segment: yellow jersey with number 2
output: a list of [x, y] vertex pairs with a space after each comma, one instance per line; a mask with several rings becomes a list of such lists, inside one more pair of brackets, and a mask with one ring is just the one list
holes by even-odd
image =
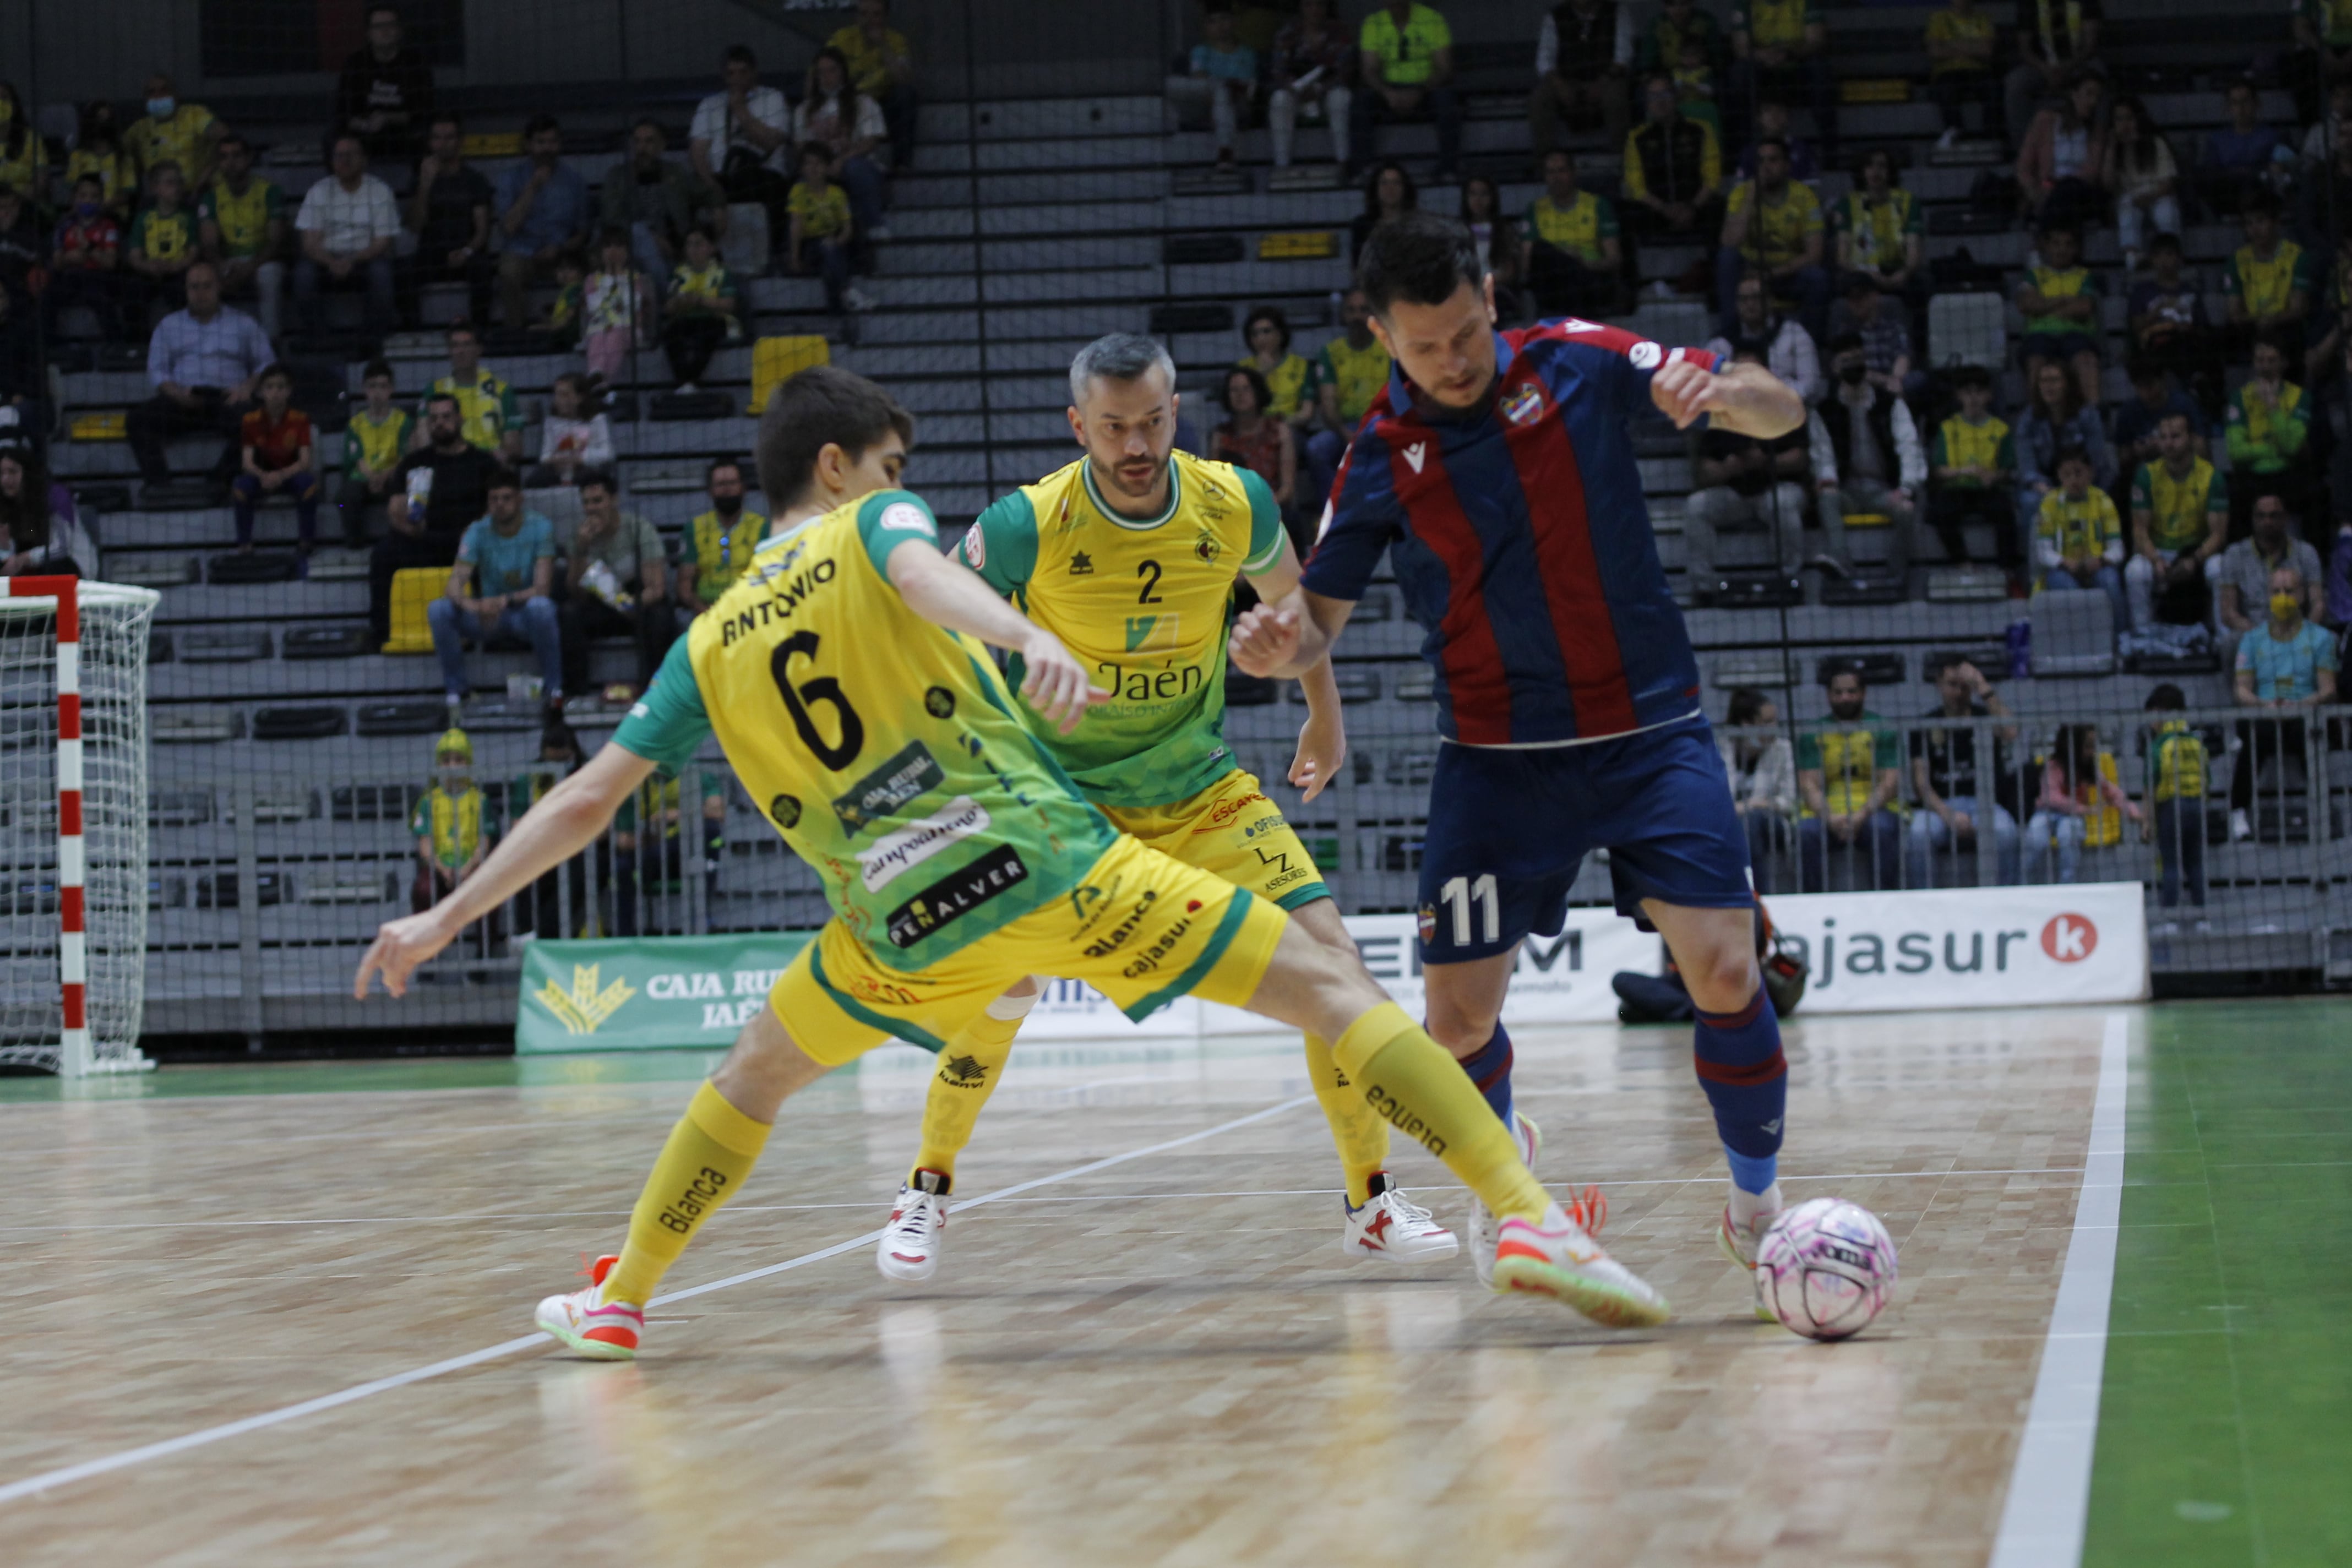
[[1126, 516], [1105, 501], [1085, 458], [989, 505], [956, 548], [957, 556], [1058, 638], [1087, 667], [1094, 685], [1116, 697], [1090, 711], [1071, 735], [1042, 735], [1042, 742], [1091, 801], [1122, 806], [1160, 805], [1193, 795], [1235, 766], [1223, 736], [1226, 644], [1236, 574], [1263, 573], [1279, 562], [1286, 536], [1271, 490], [1255, 472], [1179, 452], [1171, 455], [1170, 495], [1162, 511], [1148, 520]]

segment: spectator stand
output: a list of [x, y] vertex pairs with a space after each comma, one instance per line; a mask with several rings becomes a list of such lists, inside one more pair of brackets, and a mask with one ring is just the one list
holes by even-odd
[[[1089, 77], [1027, 68], [1013, 36], [926, 60], [927, 100], [861, 286], [876, 308], [853, 321], [829, 314], [814, 277], [743, 278], [743, 331], [698, 383], [729, 409], [669, 418], [667, 367], [651, 346], [626, 360], [608, 415], [624, 501], [676, 543], [697, 511], [709, 461], [750, 454], [752, 343], [775, 336], [824, 338], [833, 362], [879, 380], [921, 420], [907, 481], [934, 503], [948, 538], [995, 495], [1070, 461], [1066, 366], [1085, 342], [1113, 329], [1156, 331], [1179, 359], [1191, 446], [1205, 439], [1207, 393], [1243, 351], [1238, 329], [1252, 305], [1282, 308], [1306, 356], [1336, 334], [1355, 187], [1274, 188], [1266, 129], [1247, 124], [1237, 142], [1238, 181], [1204, 184], [1214, 136], [1180, 122], [1159, 89], [1166, 57], [1141, 57], [1100, 20], [1073, 22], [1066, 53], [1102, 63]], [[162, 1027], [245, 1027], [257, 994], [260, 1033], [338, 1020], [333, 994], [368, 930], [405, 901], [416, 855], [406, 816], [445, 722], [432, 659], [366, 647], [364, 559], [326, 547], [303, 579], [235, 582], [233, 519], [225, 506], [142, 510], [120, 440], [58, 441], [53, 465], [98, 510], [109, 575], [158, 586], [155, 1014]], [[2040, 675], [2013, 645], [2028, 603], [1954, 577], [1931, 535], [1916, 538], [1909, 603], [1840, 603], [1832, 574], [1808, 570], [1802, 602], [1751, 609], [1697, 603], [1684, 580], [1681, 518], [1694, 479], [1686, 438], [1651, 420], [1632, 430], [1668, 575], [1686, 594], [1711, 717], [1738, 686], [1769, 688], [1787, 731], [1822, 721], [1821, 661], [1862, 657], [1900, 675], [1871, 700], [1891, 724], [1918, 720], [1936, 701], [1930, 669], [1955, 652], [1986, 666], [2022, 730], [2017, 752], [2045, 751], [2061, 721], [2099, 725], [2127, 793], [2146, 796], [2145, 702], [2159, 684], [2178, 685], [2211, 752], [2208, 803], [2228, 798], [2238, 714], [2220, 670]], [[1408, 907], [1433, 743], [1427, 673], [1392, 585], [1377, 586], [1342, 652], [1354, 763], [1313, 806], [1280, 785], [1298, 718], [1294, 694], [1235, 682], [1233, 743], [1296, 819], [1349, 909]], [[2264, 758], [2247, 839], [2208, 819], [2209, 925], [2158, 944], [2159, 971], [2311, 970], [2352, 979], [2352, 912], [2342, 906], [2345, 815], [2333, 725], [2320, 721], [2296, 767]], [[1956, 226], [1983, 166], [1938, 158], [1939, 113], [1917, 92], [1907, 101], [1848, 103], [1840, 119], [1846, 151], [1887, 145], [1927, 216], [1928, 261], [1972, 261], [1988, 290], [1946, 290], [1913, 332], [1931, 366], [1972, 357], [1997, 372], [2005, 418], [2021, 401], [2012, 296], [2032, 243], [2022, 231]], [[681, 805], [682, 842], [719, 872], [641, 879], [638, 919], [690, 930], [813, 921], [814, 889], [727, 786], [719, 851], [694, 847], [702, 803]], [[1528, 163], [1527, 102], [1535, 11], [1453, 6], [1464, 172], [1496, 179], [1506, 214], [1520, 216], [1541, 188]], [[2218, 10], [2143, 16], [2117, 3], [2103, 55], [2184, 153], [2227, 110], [2203, 55]], [[551, 85], [532, 96], [565, 105], [565, 159], [593, 185], [612, 172], [626, 126], [642, 111], [663, 122], [675, 157], [708, 79]], [[502, 787], [538, 759], [538, 716], [507, 691], [533, 670], [527, 652], [492, 647], [466, 656], [478, 783]], [[213, 95], [213, 107], [266, 149], [259, 171], [294, 198], [323, 172], [316, 144], [326, 100]], [[1715, 336], [1712, 301], [1677, 287], [1709, 259], [1700, 246], [1633, 247], [1635, 308], [1618, 322], [1669, 343]], [[1923, 7], [1832, 9], [1833, 61], [1842, 77], [1924, 79]], [[521, 917], [511, 911], [442, 971], [449, 1016], [505, 1016]], [[120, 412], [148, 391], [134, 360], [69, 341], [55, 347], [62, 421]], [[337, 472], [362, 359], [332, 339], [302, 353], [321, 468]], [[525, 455], [535, 455], [554, 379], [583, 361], [497, 331], [485, 360], [518, 393]], [[465, 308], [455, 287], [425, 290], [409, 333], [384, 345], [404, 405], [446, 368], [437, 329]], [[466, 111], [478, 170], [496, 182], [529, 110], [513, 93], [478, 88], [444, 96]], [[1452, 213], [1459, 187], [1427, 184], [1438, 151], [1433, 125], [1383, 125], [1378, 149], [1423, 177], [1422, 205]], [[2227, 313], [2217, 271], [2240, 241], [2235, 225], [2192, 215], [2181, 237], [2216, 320]], [[613, 930], [618, 844], [607, 842], [562, 898]], [[1567, 131], [1585, 189], [1614, 197], [1622, 161], [1597, 130]], [[2132, 839], [2085, 854], [2085, 875], [2151, 877], [2153, 850]], [[2121, 291], [2102, 304], [2107, 401], [2124, 398]], [[1728, 533], [1716, 564], [1735, 573], [1764, 565], [1764, 535]], [[166, 448], [175, 476], [202, 474], [217, 443], [192, 437]], [[265, 555], [291, 543], [289, 510], [265, 506], [257, 540]], [[626, 644], [593, 650], [596, 684], [635, 675]], [[616, 711], [582, 700], [570, 717], [592, 748]], [[2110, 228], [2088, 235], [2087, 260], [2112, 276], [2119, 259]], [[1164, 37], [1192, 40], [1190, 8], [1168, 6]], [[1853, 530], [1861, 567], [1885, 553], [1872, 529]], [[1328, 137], [1300, 130], [1300, 163], [1328, 158]], [[1843, 167], [1814, 182], [1825, 205], [1850, 186]], [[1605, 867], [1592, 866], [1575, 896], [1605, 899]], [[2262, 112], [2288, 124], [2285, 93], [2265, 89]], [[1811, 139], [1811, 110], [1796, 105], [1791, 131]], [[766, 74], [798, 97], [799, 68]], [[1917, 806], [1906, 764], [1898, 799]]]

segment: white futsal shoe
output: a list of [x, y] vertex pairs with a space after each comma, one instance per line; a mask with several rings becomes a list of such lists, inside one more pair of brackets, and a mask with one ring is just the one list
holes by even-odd
[[[1474, 1194], [1467, 1215], [1466, 1230], [1474, 1268], [1481, 1285], [1494, 1285], [1493, 1269], [1498, 1231], [1493, 1215]], [[1542, 1143], [1539, 1130], [1531, 1120], [1513, 1110], [1513, 1130], [1518, 1142], [1522, 1162], [1532, 1171]]]
[[928, 1280], [936, 1270], [941, 1250], [951, 1178], [943, 1173], [927, 1169], [917, 1171], [908, 1184], [902, 1185], [889, 1220], [877, 1245], [876, 1258], [878, 1270], [887, 1279], [906, 1282]]
[[1349, 1258], [1374, 1258], [1407, 1263], [1452, 1258], [1460, 1247], [1454, 1234], [1437, 1223], [1430, 1210], [1410, 1202], [1384, 1171], [1370, 1178], [1371, 1194], [1364, 1206], [1347, 1206], [1342, 1242], [1343, 1254]]
[[[1769, 1322], [1779, 1321], [1764, 1300], [1762, 1277], [1756, 1272], [1756, 1260], [1762, 1237], [1784, 1210], [1778, 1201], [1769, 1209], [1759, 1209], [1747, 1226], [1738, 1226], [1734, 1220], [1727, 1203], [1720, 1216], [1717, 1237], [1719, 1247], [1730, 1260], [1751, 1274], [1754, 1293], [1753, 1309], [1757, 1320]], [[1770, 1194], [1777, 1200], [1778, 1191], [1776, 1183]]]
[[1671, 1310], [1664, 1296], [1605, 1253], [1592, 1234], [1605, 1210], [1595, 1189], [1587, 1188], [1587, 1197], [1566, 1210], [1556, 1201], [1549, 1205], [1540, 1221], [1509, 1218], [1499, 1225], [1492, 1287], [1498, 1293], [1516, 1291], [1549, 1295], [1598, 1323], [1615, 1328], [1645, 1327], [1665, 1322]]
[[594, 1360], [625, 1361], [635, 1359], [643, 1331], [643, 1309], [625, 1303], [604, 1304], [601, 1300], [602, 1282], [619, 1259], [613, 1255], [597, 1258], [589, 1270], [592, 1285], [582, 1290], [543, 1299], [535, 1311], [536, 1325], [582, 1356]]

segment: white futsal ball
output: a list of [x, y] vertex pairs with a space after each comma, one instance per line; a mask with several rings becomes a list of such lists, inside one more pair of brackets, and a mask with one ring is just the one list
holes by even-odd
[[1850, 1337], [1870, 1324], [1885, 1306], [1897, 1275], [1896, 1249], [1884, 1225], [1870, 1211], [1841, 1199], [1819, 1196], [1787, 1210], [1769, 1226], [1759, 1246], [1757, 1264], [1762, 1300], [1787, 1329], [1804, 1337], [1828, 1342]]

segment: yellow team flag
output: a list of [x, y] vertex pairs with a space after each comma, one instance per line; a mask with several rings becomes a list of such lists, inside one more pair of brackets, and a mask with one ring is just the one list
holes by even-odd
[[750, 411], [753, 416], [762, 413], [772, 389], [802, 370], [830, 363], [829, 342], [822, 335], [764, 336], [754, 342]]

